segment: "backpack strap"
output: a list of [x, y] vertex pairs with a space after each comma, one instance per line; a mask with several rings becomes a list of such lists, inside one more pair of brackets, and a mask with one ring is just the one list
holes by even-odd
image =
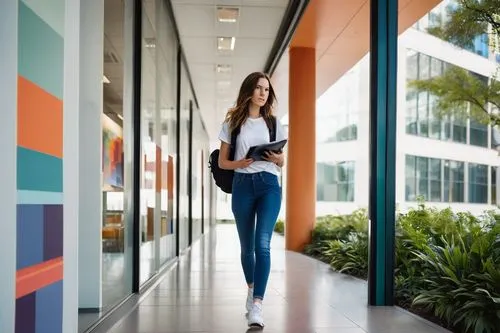
[[272, 142], [276, 141], [276, 128], [277, 120], [275, 116], [271, 116], [271, 127], [269, 128], [270, 134], [270, 142]]
[[240, 127], [236, 128], [231, 132], [231, 140], [229, 156], [229, 160], [234, 161], [235, 157], [236, 148], [237, 136], [238, 136], [240, 132]]
[[[234, 129], [231, 133], [231, 142], [230, 147], [229, 160], [234, 161], [236, 149], [237, 136], [238, 136], [240, 132], [240, 128], [239, 127]], [[269, 129], [270, 138], [270, 142], [272, 142], [276, 141], [276, 130], [277, 120], [275, 116], [271, 116], [271, 121]]]

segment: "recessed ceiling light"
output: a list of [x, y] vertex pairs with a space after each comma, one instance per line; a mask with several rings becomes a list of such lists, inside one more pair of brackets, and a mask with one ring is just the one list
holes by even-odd
[[217, 40], [217, 47], [219, 51], [233, 51], [235, 46], [235, 37], [218, 37]]
[[103, 74], [102, 82], [106, 84], [109, 84], [110, 82], [110, 80], [104, 75]]
[[239, 16], [239, 8], [235, 7], [218, 7], [217, 10], [217, 18], [219, 22], [226, 23], [236, 23]]
[[231, 74], [232, 72], [232, 67], [231, 65], [223, 64], [218, 64], [216, 67], [216, 72], [219, 74]]
[[155, 48], [156, 46], [156, 39], [154, 38], [144, 38], [145, 43], [145, 47], [148, 48]]

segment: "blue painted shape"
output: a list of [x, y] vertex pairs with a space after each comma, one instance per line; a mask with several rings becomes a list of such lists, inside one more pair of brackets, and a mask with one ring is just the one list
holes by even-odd
[[18, 46], [18, 74], [36, 84], [44, 90], [60, 99], [63, 99], [64, 43], [63, 38], [24, 3], [21, 1], [19, 4], [19, 16], [18, 31], [19, 35]]
[[18, 190], [31, 190], [53, 192], [63, 192], [63, 164], [62, 159], [32, 150], [21, 147], [18, 147], [17, 152], [17, 186]]
[[17, 265], [16, 263], [17, 270], [31, 266], [43, 262], [44, 248], [44, 235], [43, 231], [44, 221], [44, 209], [43, 205], [17, 205]]
[[36, 304], [36, 333], [62, 333], [63, 303], [63, 281], [58, 281], [37, 291]]

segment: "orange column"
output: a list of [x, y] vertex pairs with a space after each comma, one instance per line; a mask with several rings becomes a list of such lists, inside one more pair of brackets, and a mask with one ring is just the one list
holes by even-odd
[[289, 53], [289, 132], [287, 174], [286, 201], [286, 249], [294, 251], [302, 251], [311, 238], [311, 232], [314, 226], [315, 220], [316, 192], [316, 132], [315, 128], [316, 114], [315, 110], [316, 100], [316, 87], [315, 83], [316, 71], [315, 49], [304, 47], [291, 47]]

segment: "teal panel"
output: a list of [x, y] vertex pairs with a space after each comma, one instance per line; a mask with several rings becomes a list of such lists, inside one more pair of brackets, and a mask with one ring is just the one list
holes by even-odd
[[19, 15], [18, 68], [19, 75], [29, 80], [59, 99], [63, 99], [63, 80], [64, 58], [64, 41], [62, 37], [28, 7], [23, 2], [19, 2]]
[[65, 0], [22, 0], [23, 3], [31, 9], [52, 28], [61, 36], [64, 37], [65, 11]]
[[370, 86], [370, 94], [375, 97], [370, 100], [370, 197], [369, 201], [370, 213], [370, 252], [368, 285], [368, 305], [383, 306], [394, 306], [394, 264], [395, 218], [396, 131], [397, 107], [397, 52], [398, 0], [371, 0], [371, 24], [370, 28], [371, 42], [370, 65], [371, 69]]
[[17, 189], [20, 190], [41, 191], [54, 192], [62, 192], [63, 188], [63, 163], [62, 159], [49, 155], [34, 151], [29, 149], [18, 147], [17, 150]]

